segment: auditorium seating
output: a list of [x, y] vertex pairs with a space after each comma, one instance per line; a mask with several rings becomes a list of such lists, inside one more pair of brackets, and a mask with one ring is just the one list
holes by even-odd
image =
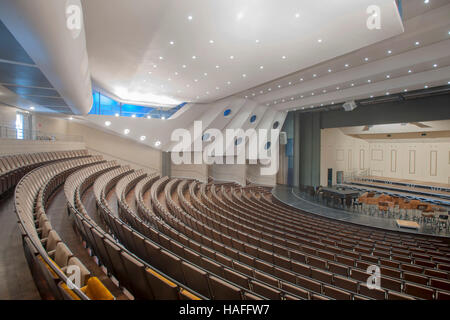
[[[2, 191], [6, 192], [17, 184], [15, 195], [15, 206], [23, 238], [25, 252], [32, 270], [37, 270], [55, 299], [116, 299], [101, 281], [90, 272], [53, 227], [45, 213], [54, 192], [63, 184], [69, 214], [84, 246], [115, 283], [133, 299], [273, 299], [290, 300], [313, 299], [363, 300], [380, 299], [450, 299], [450, 245], [440, 238], [381, 230], [348, 224], [316, 216], [291, 208], [272, 197], [270, 189], [256, 186], [243, 187], [230, 183], [221, 184], [205, 183], [184, 179], [174, 179], [120, 165], [114, 161], [105, 161], [101, 157], [88, 155], [86, 151], [68, 152], [21, 156], [15, 166], [2, 167]], [[408, 211], [402, 212], [405, 201], [392, 197], [366, 194], [359, 199], [365, 211], [372, 206], [388, 214], [416, 214], [420, 208], [421, 214], [430, 209], [419, 202], [409, 201]], [[366, 283], [368, 278], [367, 267], [377, 265], [381, 273], [381, 289], [370, 289]], [[81, 281], [79, 289], [67, 286], [68, 266], [77, 266], [81, 272]], [[88, 210], [81, 199], [88, 193], [93, 193], [97, 210]]]

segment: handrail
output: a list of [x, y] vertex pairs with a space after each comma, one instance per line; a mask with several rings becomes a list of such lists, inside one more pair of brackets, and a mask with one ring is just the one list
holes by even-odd
[[5, 139], [28, 140], [60, 141], [75, 142], [84, 142], [83, 136], [77, 135], [66, 135], [58, 133], [52, 133], [36, 130], [22, 129], [18, 129], [14, 127], [0, 125], [0, 139]]

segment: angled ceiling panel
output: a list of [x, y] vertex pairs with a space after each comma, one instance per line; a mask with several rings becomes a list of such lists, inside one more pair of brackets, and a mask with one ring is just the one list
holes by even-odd
[[28, 66], [8, 63], [0, 62], [0, 83], [7, 84], [14, 84], [24, 86], [32, 86], [37, 87], [52, 88], [52, 86], [42, 72], [37, 68], [32, 66]]
[[25, 96], [23, 97], [39, 105], [50, 107], [48, 106], [67, 106], [67, 105], [63, 99], [61, 98], [56, 97], [56, 98], [51, 97], [33, 96]]
[[33, 60], [29, 56], [23, 48], [9, 31], [0, 19], [0, 59], [13, 61], [30, 64], [34, 64]]
[[32, 95], [37, 96], [56, 97], [60, 97], [59, 93], [56, 90], [52, 89], [41, 88], [29, 87], [25, 87], [10, 85], [4, 85], [4, 87], [17, 94], [23, 96], [27, 96]]

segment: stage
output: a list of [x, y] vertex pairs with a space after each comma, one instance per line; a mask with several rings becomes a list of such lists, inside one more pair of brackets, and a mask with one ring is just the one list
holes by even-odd
[[417, 230], [413, 229], [401, 229], [397, 224], [396, 219], [392, 219], [366, 215], [356, 212], [352, 212], [329, 207], [311, 200], [305, 199], [299, 189], [283, 185], [277, 185], [272, 190], [272, 195], [280, 201], [290, 206], [312, 214], [327, 218], [368, 227], [372, 227], [385, 230], [408, 233], [411, 234], [421, 234], [429, 236], [435, 236], [449, 238], [450, 240], [450, 233], [447, 229], [437, 230], [429, 226], [420, 226]]

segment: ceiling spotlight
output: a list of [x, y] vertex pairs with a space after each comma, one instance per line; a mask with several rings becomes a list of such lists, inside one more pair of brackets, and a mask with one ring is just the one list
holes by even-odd
[[245, 78], [246, 76], [246, 74], [241, 74], [243, 75], [241, 76]]
[[268, 87], [268, 91], [271, 91], [273, 89], [269, 88]]
[[204, 75], [205, 76], [209, 75], [205, 72]]
[[369, 79], [366, 81], [369, 83], [371, 83], [371, 80]]
[[174, 45], [174, 41], [170, 41], [169, 43], [170, 45]]
[[295, 15], [295, 18], [299, 18], [300, 16], [299, 12], [298, 14], [297, 12]]
[[389, 79], [390, 77], [390, 75], [385, 75], [387, 76], [385, 77]]
[[119, 113], [115, 113], [115, 117], [119, 117]]
[[125, 129], [124, 132], [125, 135], [129, 134], [130, 130], [129, 129]]
[[353, 88], [354, 84], [354, 83], [352, 83], [351, 85]]
[[300, 77], [300, 81], [303, 81], [305, 79], [301, 78]]
[[314, 92], [312, 92], [311, 95], [314, 96]]
[[153, 68], [157, 68], [157, 65], [155, 64], [153, 64]]
[[288, 82], [288, 85], [291, 85], [292, 83], [293, 82]]
[[159, 59], [161, 60], [165, 59], [161, 56], [159, 56]]
[[424, 88], [427, 89], [428, 87], [428, 85], [425, 85]]
[[336, 86], [336, 90], [339, 90], [340, 89], [339, 85], [337, 88]]
[[317, 74], [313, 74], [313, 77], [317, 77]]
[[191, 86], [189, 84], [185, 84], [187, 85], [185, 86], [189, 88]]
[[[219, 90], [220, 88], [221, 87], [216, 87], [216, 90]], [[254, 95], [254, 94], [253, 93], [253, 95]]]
[[[255, 42], [256, 43], [260, 43], [260, 40], [256, 39]], [[450, 32], [449, 31], [449, 33], [450, 33]]]
[[404, 92], [407, 92], [408, 90], [409, 89], [404, 89]]
[[318, 43], [322, 43], [322, 39], [318, 39], [318, 41], [317, 39]]
[[370, 98], [373, 98], [375, 96], [371, 95], [370, 94]]
[[28, 109], [33, 110], [35, 110], [35, 108], [36, 107], [32, 106]]
[[326, 90], [324, 88], [323, 93], [326, 93]]
[[280, 58], [285, 59], [286, 59], [286, 55], [285, 57], [284, 55]]
[[198, 79], [194, 79], [194, 82], [198, 82]]
[[261, 69], [262, 69], [265, 67], [263, 66], [258, 67]]
[[157, 147], [160, 146], [161, 142], [159, 140], [155, 142], [155, 146]]
[[196, 60], [194, 59], [198, 58], [194, 55], [193, 54], [192, 59]]
[[417, 46], [421, 43], [418, 41], [416, 41], [415, 44]]
[[370, 58], [366, 57], [363, 59], [367, 62], [369, 59]]
[[231, 83], [231, 81], [227, 81], [227, 84], [230, 85]]
[[437, 66], [437, 64], [433, 64], [433, 67], [436, 68]]
[[209, 40], [209, 43], [212, 44], [214, 43], [214, 40]]
[[175, 75], [178, 75], [178, 72], [174, 72]]
[[73, 117], [69, 117], [69, 120], [73, 120]]
[[301, 95], [300, 98], [303, 98], [305, 96]]
[[278, 88], [281, 88], [281, 85], [278, 85]]
[[346, 69], [348, 66], [349, 68], [349, 64], [345, 64]]
[[190, 14], [187, 18], [188, 20], [192, 20], [193, 18]]
[[392, 50], [388, 50], [387, 53], [390, 54], [392, 53]]
[[165, 116], [162, 116], [161, 119], [164, 120], [166, 119]]
[[184, 63], [182, 66], [182, 68], [186, 68], [187, 67]]
[[260, 93], [261, 94], [264, 92], [261, 90]]
[[328, 69], [328, 72], [331, 73], [333, 71], [330, 69]]
[[243, 18], [244, 14], [243, 12], [239, 12], [236, 17], [238, 19], [236, 20], [241, 20]]
[[218, 65], [216, 65], [215, 68], [218, 69], [221, 67]]
[[228, 58], [233, 59], [234, 59], [234, 56], [232, 55]]
[[424, 0], [424, 3], [427, 4], [429, 3], [429, 0]]
[[412, 70], [410, 69], [409, 68], [408, 73], [412, 73]]
[[146, 138], [146, 136], [141, 136], [140, 139], [142, 141], [144, 141]]
[[387, 92], [386, 91], [386, 95], [389, 95], [391, 93]]
[[146, 118], [148, 119], [151, 119], [151, 116], [149, 115], [148, 114]]
[[[108, 126], [112, 125], [111, 124], [111, 122], [109, 121], [105, 121], [105, 125]], [[70, 119], [70, 118], [69, 117], [69, 119]]]

